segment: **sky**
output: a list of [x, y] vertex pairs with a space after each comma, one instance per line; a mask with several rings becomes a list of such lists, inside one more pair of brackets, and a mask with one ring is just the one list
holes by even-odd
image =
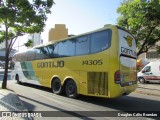
[[[46, 27], [44, 28], [44, 32], [41, 33], [41, 38], [44, 42], [44, 43], [48, 42], [48, 33], [50, 29], [55, 27], [55, 24], [65, 24], [68, 29], [68, 34], [72, 34], [76, 35], [98, 29], [102, 27], [106, 24], [116, 24], [118, 16], [117, 9], [122, 1], [123, 0], [54, 0], [55, 4], [52, 6], [51, 11], [52, 13], [48, 15], [48, 19], [46, 22]], [[24, 41], [27, 42], [26, 37], [22, 37], [25, 39], [23, 41], [19, 40], [19, 45], [24, 44]]]

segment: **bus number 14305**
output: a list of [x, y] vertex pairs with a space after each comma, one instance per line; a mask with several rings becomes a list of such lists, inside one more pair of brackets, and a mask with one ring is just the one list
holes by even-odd
[[86, 60], [82, 61], [82, 65], [102, 65], [103, 64], [103, 60], [101, 59], [99, 60]]

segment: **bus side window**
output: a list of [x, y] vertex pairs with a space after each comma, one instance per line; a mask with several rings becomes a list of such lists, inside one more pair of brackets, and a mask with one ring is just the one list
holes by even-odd
[[68, 47], [67, 51], [68, 49], [68, 56], [75, 56], [76, 42], [76, 38], [73, 39], [69, 40], [68, 41], [67, 45]]
[[19, 62], [22, 62], [22, 53], [20, 53], [19, 56], [18, 60], [19, 58]]
[[30, 51], [28, 51], [27, 54], [27, 60], [30, 61], [31, 59]]
[[58, 57], [58, 53], [59, 43], [58, 43], [54, 44], [54, 46], [53, 57], [56, 58]]
[[41, 55], [40, 50], [39, 48], [34, 49], [36, 50], [36, 54], [35, 58], [36, 60], [41, 59], [42, 59]]
[[89, 52], [90, 44], [89, 39], [87, 35], [86, 36], [82, 36], [77, 39], [76, 42], [76, 55], [82, 55], [89, 54]]
[[45, 59], [49, 58], [48, 55], [48, 51], [46, 47], [42, 47], [38, 49], [40, 49], [40, 51], [41, 59]]
[[42, 53], [43, 51], [44, 57], [45, 59], [49, 58], [49, 52], [47, 48], [48, 47], [43, 47], [42, 51], [43, 49]]
[[76, 55], [75, 54], [75, 42], [72, 40], [67, 40], [63, 42], [61, 42], [60, 41], [59, 46], [58, 53], [59, 57], [68, 57]]
[[21, 52], [21, 62], [25, 61], [24, 60], [24, 56], [25, 57], [23, 52], [22, 54]]
[[52, 58], [54, 57], [54, 45], [49, 45], [48, 47], [47, 45], [49, 57]]
[[91, 34], [91, 53], [95, 53], [100, 52], [110, 47], [111, 35], [111, 34], [110, 30], [106, 30], [108, 31], [103, 31]]
[[58, 57], [65, 57], [66, 48], [65, 41], [63, 42], [59, 42]]
[[33, 57], [33, 51], [31, 50], [30, 49], [27, 53], [27, 60], [29, 61], [33, 60], [34, 55]]

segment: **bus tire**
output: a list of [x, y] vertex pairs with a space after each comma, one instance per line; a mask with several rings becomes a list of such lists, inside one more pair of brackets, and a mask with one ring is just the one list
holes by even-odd
[[52, 86], [51, 86], [53, 93], [58, 95], [62, 93], [62, 87], [61, 82], [59, 78], [55, 78], [52, 82]]
[[138, 78], [139, 82], [143, 84], [147, 83], [146, 82], [146, 81], [143, 77], [139, 77], [141, 78]]
[[16, 80], [19, 85], [20, 83], [19, 76], [20, 75], [16, 74], [15, 79]]
[[65, 88], [66, 95], [71, 98], [76, 98], [78, 96], [77, 91], [77, 87], [75, 82], [73, 81], [75, 80], [71, 80], [67, 81]]

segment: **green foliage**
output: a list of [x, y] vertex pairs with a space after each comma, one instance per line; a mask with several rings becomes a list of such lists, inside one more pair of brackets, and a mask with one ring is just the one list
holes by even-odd
[[28, 33], [30, 34], [42, 32], [44, 27], [45, 27], [45, 22], [47, 19], [47, 14], [51, 13], [51, 11], [50, 10], [55, 1], [51, 0], [8, 0], [0, 0], [0, 43], [4, 41], [6, 42], [6, 52], [5, 61], [6, 61], [4, 77], [2, 85], [2, 88], [6, 88], [8, 68], [9, 55], [12, 48], [17, 38], [17, 37], [22, 36], [26, 33]]
[[125, 0], [117, 10], [117, 11], [120, 15], [118, 19], [118, 25], [127, 29], [135, 36], [138, 50], [139, 50], [137, 54], [138, 55], [142, 54], [142, 53], [146, 52], [153, 47], [158, 48], [160, 47], [155, 47], [157, 42], [160, 40], [160, 1], [158, 0]]
[[33, 0], [33, 2], [31, 3], [27, 0], [7, 0], [7, 2], [3, 2], [3, 4], [6, 6], [1, 6], [0, 9], [0, 20], [2, 24], [7, 18], [8, 22], [8, 24], [7, 22], [8, 27], [13, 29], [17, 35], [22, 35], [25, 33], [33, 33], [38, 32], [36, 33], [43, 31], [44, 25], [45, 27], [45, 22], [47, 19], [47, 18], [46, 14], [51, 13], [50, 8], [51, 8], [53, 4], [53, 0]]
[[33, 45], [33, 40], [29, 39], [27, 42], [28, 43], [23, 44], [27, 47], [32, 47]]

